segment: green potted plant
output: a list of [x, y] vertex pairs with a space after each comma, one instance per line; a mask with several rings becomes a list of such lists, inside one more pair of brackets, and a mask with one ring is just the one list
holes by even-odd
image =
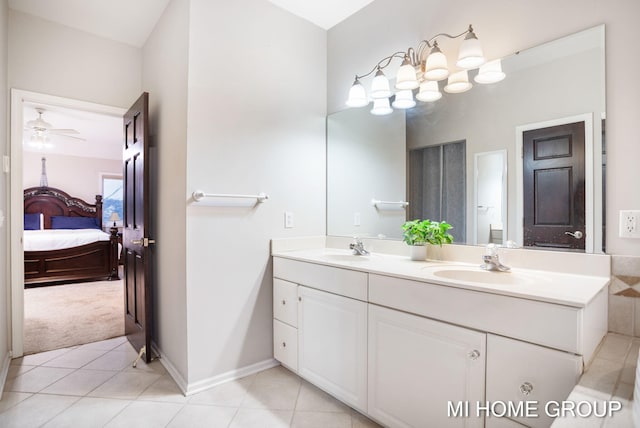
[[408, 221], [402, 225], [403, 233], [403, 241], [407, 243], [410, 247], [412, 260], [426, 260], [426, 244], [442, 246], [442, 244], [453, 242], [453, 236], [447, 232], [452, 229], [451, 225], [444, 221], [438, 222], [427, 219], [423, 220], [417, 219], [416, 220]]

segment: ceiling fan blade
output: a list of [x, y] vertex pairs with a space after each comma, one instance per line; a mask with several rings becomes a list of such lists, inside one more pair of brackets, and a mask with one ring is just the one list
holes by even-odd
[[78, 131], [74, 129], [49, 129], [46, 131], [52, 134], [79, 134], [79, 131]]

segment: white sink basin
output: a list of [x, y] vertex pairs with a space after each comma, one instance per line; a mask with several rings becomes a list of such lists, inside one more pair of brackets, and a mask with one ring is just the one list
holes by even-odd
[[535, 278], [520, 272], [516, 273], [512, 272], [486, 271], [479, 268], [455, 267], [449, 266], [434, 270], [433, 275], [440, 278], [452, 280], [472, 283], [493, 284], [508, 285], [529, 284], [533, 282]]

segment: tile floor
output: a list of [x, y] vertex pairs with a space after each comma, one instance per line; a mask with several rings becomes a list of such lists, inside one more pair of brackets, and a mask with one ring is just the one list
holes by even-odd
[[158, 360], [147, 365], [140, 361], [137, 368], [130, 367], [137, 354], [123, 337], [80, 346], [31, 355], [12, 361], [0, 407], [0, 427], [71, 427], [75, 428], [96, 427], [209, 427], [272, 427], [365, 428], [379, 426], [285, 369], [277, 367], [227, 383], [185, 398]]

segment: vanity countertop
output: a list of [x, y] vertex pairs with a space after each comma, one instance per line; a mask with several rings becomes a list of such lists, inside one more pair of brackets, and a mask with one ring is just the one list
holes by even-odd
[[373, 253], [366, 256], [355, 256], [348, 250], [329, 248], [316, 248], [299, 250], [280, 250], [272, 252], [272, 256], [375, 274], [384, 275], [446, 286], [564, 305], [579, 308], [583, 308], [607, 286], [610, 280], [609, 276], [596, 276], [518, 268], [514, 267], [510, 272], [491, 272], [480, 269], [480, 263], [476, 264], [447, 261], [412, 261], [406, 256], [378, 253]]

